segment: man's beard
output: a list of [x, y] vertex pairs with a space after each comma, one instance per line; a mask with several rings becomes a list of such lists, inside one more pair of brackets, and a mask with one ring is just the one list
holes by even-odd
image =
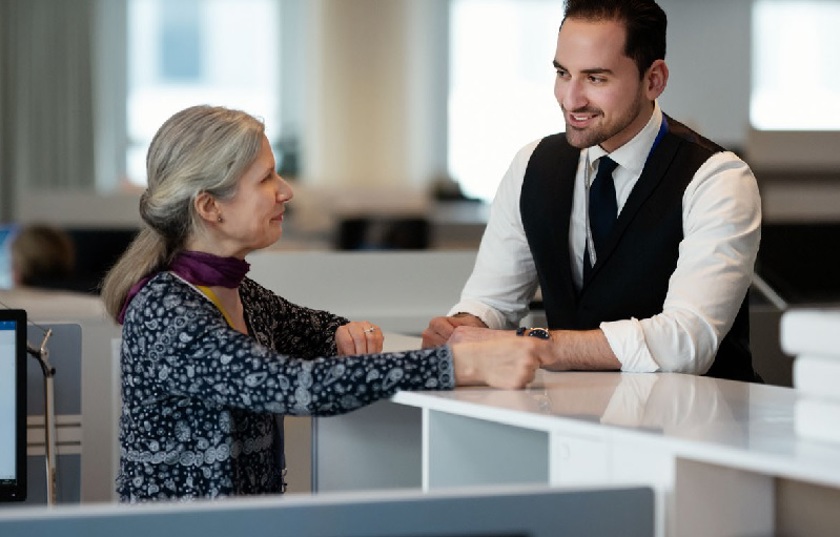
[[568, 112], [564, 109], [564, 120], [567, 124], [565, 133], [567, 140], [571, 146], [581, 149], [598, 145], [612, 138], [623, 131], [637, 119], [643, 108], [643, 101], [640, 95], [637, 100], [625, 110], [623, 114], [609, 124], [594, 122], [587, 127], [579, 129], [569, 125], [568, 114], [591, 114], [597, 119], [603, 120], [604, 116], [600, 109], [586, 108]]

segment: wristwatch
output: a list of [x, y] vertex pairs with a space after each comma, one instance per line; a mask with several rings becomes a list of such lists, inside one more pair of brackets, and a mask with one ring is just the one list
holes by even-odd
[[534, 337], [546, 340], [550, 339], [550, 333], [548, 329], [544, 328], [535, 328], [521, 327], [516, 330], [516, 336], [525, 336]]

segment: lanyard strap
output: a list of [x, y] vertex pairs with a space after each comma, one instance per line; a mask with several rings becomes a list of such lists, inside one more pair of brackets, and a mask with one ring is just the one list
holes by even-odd
[[669, 127], [668, 126], [666, 115], [662, 114], [662, 119], [660, 127], [656, 137], [649, 153], [648, 160], [653, 151], [657, 146], [667, 132]]
[[214, 291], [210, 287], [206, 286], [194, 286], [205, 295], [220, 311], [231, 328], [235, 327], [234, 326], [232, 320], [226, 311], [223, 307], [220, 300]]

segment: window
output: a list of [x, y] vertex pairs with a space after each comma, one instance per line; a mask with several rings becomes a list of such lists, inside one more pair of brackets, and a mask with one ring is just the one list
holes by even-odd
[[553, 94], [554, 70], [552, 65], [559, 26], [563, 13], [563, 3], [551, 0], [451, 0], [450, 52], [449, 128], [448, 137], [449, 171], [466, 196], [487, 200], [492, 199], [499, 182], [517, 150], [528, 142], [552, 133], [564, 130], [563, 118]]
[[197, 104], [208, 104], [239, 108], [265, 120], [269, 139], [277, 140], [280, 127], [279, 32], [280, 16], [278, 2], [271, 0], [128, 0], [128, 70], [127, 127], [129, 143], [126, 156], [129, 180], [134, 184], [145, 185], [145, 155], [154, 134], [162, 123], [176, 111]]
[[833, 0], [812, 1], [796, 0], [755, 0], [753, 6], [753, 75], [750, 117], [753, 127], [762, 130], [840, 130], [840, 34], [837, 30], [837, 24], [840, 19], [840, 2]]
[[183, 0], [175, 2], [168, 2], [160, 4], [160, 27], [161, 46], [159, 50], [160, 79], [168, 81], [178, 81], [200, 83], [201, 79], [201, 58], [203, 30], [200, 20], [201, 11], [199, 0]]

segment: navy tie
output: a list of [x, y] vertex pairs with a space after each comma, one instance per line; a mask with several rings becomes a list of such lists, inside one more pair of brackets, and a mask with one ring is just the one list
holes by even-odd
[[[605, 155], [599, 159], [598, 171], [589, 189], [589, 205], [588, 209], [589, 223], [597, 258], [602, 254], [604, 245], [617, 217], [617, 205], [615, 189], [612, 173], [618, 164]], [[584, 279], [588, 279], [588, 274], [591, 269], [588, 246], [584, 255]]]

